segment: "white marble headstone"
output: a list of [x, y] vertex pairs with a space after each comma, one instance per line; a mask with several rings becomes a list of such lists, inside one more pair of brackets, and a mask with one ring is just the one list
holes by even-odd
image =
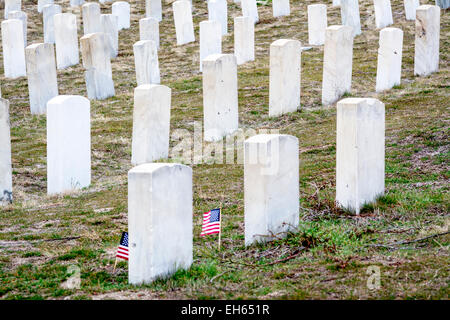
[[393, 24], [393, 22], [391, 4], [390, 0], [373, 0], [374, 2], [376, 27], [379, 28], [383, 28]]
[[71, 66], [75, 65], [79, 63], [79, 49], [78, 45], [77, 24], [75, 15], [71, 13], [63, 13], [61, 14], [56, 14], [53, 18], [54, 22], [55, 34], [55, 45], [56, 53], [57, 69], [64, 69]]
[[48, 101], [47, 108], [47, 194], [55, 194], [68, 192], [90, 186], [91, 180], [91, 153], [90, 120], [90, 104], [89, 100], [81, 96], [67, 95], [60, 95]]
[[22, 11], [22, 1], [20, 0], [4, 0], [4, 17], [5, 19], [9, 19], [9, 12], [14, 11]]
[[290, 5], [289, 1], [291, 0], [272, 0], [273, 17], [276, 17], [290, 15]]
[[385, 105], [377, 99], [367, 98], [347, 98], [337, 102], [336, 178], [336, 201], [339, 206], [352, 212], [359, 214], [363, 206], [373, 202], [384, 193], [385, 157]]
[[132, 153], [131, 164], [136, 165], [152, 162], [156, 160], [167, 158], [169, 150], [170, 116], [171, 102], [171, 89], [167, 86], [155, 84], [145, 84], [137, 87], [134, 91], [133, 123], [132, 140]]
[[54, 4], [48, 4], [43, 7], [43, 16], [44, 38], [44, 42], [54, 44], [55, 42], [55, 36], [54, 19], [54, 15], [62, 13], [62, 10], [60, 5]]
[[259, 17], [257, 7], [256, 0], [242, 0], [241, 2], [242, 12], [242, 16], [247, 16], [251, 18], [252, 18], [253, 22], [256, 23], [259, 21]]
[[176, 32], [177, 45], [182, 45], [191, 42], [195, 41], [195, 38], [193, 24], [191, 7], [191, 3], [186, 0], [178, 0], [172, 3], [174, 20]]
[[13, 199], [12, 192], [12, 171], [11, 148], [10, 126], [9, 107], [9, 101], [0, 97], [0, 206], [6, 204], [11, 203]]
[[54, 0], [38, 0], [38, 12], [40, 13], [42, 12], [45, 5], [54, 4]]
[[377, 92], [390, 89], [396, 85], [400, 85], [401, 77], [402, 51], [403, 41], [403, 30], [396, 28], [385, 28], [380, 31], [377, 68], [376, 87]]
[[150, 18], [151, 17], [155, 19], [159, 22], [163, 21], [162, 20], [162, 7], [161, 0], [146, 0], [145, 2], [146, 14], [146, 18]]
[[17, 19], [9, 19], [1, 22], [1, 29], [3, 53], [4, 74], [6, 78], [14, 79], [22, 76], [26, 76], [26, 70], [25, 53], [22, 21]]
[[206, 57], [203, 61], [203, 102], [204, 124], [204, 140], [209, 141], [217, 141], [232, 133], [238, 129], [238, 97], [237, 74], [237, 66], [236, 57], [231, 54], [214, 54]]
[[112, 72], [110, 58], [110, 50], [109, 37], [104, 33], [92, 33], [82, 37], [80, 41], [83, 63], [84, 68], [86, 69], [85, 76], [88, 98], [91, 99], [102, 100], [115, 95], [115, 91], [112, 76]]
[[101, 12], [99, 3], [94, 2], [90, 2], [82, 5], [82, 15], [83, 29], [84, 35], [97, 32], [102, 32], [101, 19], [100, 20]]
[[309, 45], [323, 45], [325, 41], [325, 30], [327, 27], [327, 8], [325, 4], [314, 4], [312, 5], [308, 5], [307, 9], [308, 11], [308, 29]]
[[360, 19], [359, 4], [358, 0], [341, 0], [340, 8], [341, 6], [341, 17], [342, 25], [348, 26], [352, 27], [353, 32], [353, 36], [361, 34], [361, 26]]
[[77, 7], [82, 6], [85, 2], [85, 0], [70, 0], [70, 6], [73, 7]]
[[212, 21], [213, 20], [220, 22], [222, 35], [226, 35], [228, 32], [228, 22], [227, 5], [227, 1], [225, 0], [209, 0], [208, 3], [208, 20]]
[[323, 70], [322, 93], [322, 105], [329, 105], [335, 102], [345, 93], [350, 92], [352, 79], [353, 41], [352, 28], [348, 26], [331, 26], [326, 28], [324, 51]]
[[299, 221], [299, 143], [297, 138], [291, 135], [269, 134], [260, 134], [247, 139], [244, 144], [244, 200], [245, 246], [258, 242], [265, 242], [286, 237], [287, 232], [297, 232]]
[[157, 19], [150, 17], [148, 18], [144, 18], [139, 20], [139, 24], [140, 40], [150, 40], [155, 41], [159, 50], [160, 44], [159, 27], [159, 23]]
[[118, 22], [119, 30], [125, 29], [129, 29], [130, 27], [130, 5], [128, 2], [122, 1], [117, 1], [112, 4], [112, 14], [117, 15], [118, 17]]
[[199, 23], [200, 31], [200, 60], [199, 58], [200, 71], [202, 71], [202, 63], [203, 59], [212, 54], [218, 54], [222, 53], [222, 34], [221, 25], [219, 21], [215, 20], [207, 20]]
[[416, 26], [415, 39], [414, 75], [424, 76], [439, 70], [439, 55], [440, 23], [440, 9], [438, 6], [430, 5], [422, 5], [417, 8], [415, 26]]
[[25, 12], [21, 11], [10, 11], [9, 14], [9, 19], [17, 19], [22, 21], [23, 26], [23, 30], [24, 46], [25, 48], [27, 45], [27, 15]]
[[235, 17], [234, 20], [234, 53], [236, 57], [238, 66], [248, 61], [255, 61], [254, 36], [254, 23], [250, 17]]
[[405, 16], [406, 20], [415, 20], [416, 18], [416, 10], [420, 5], [420, 1], [418, 0], [404, 0], [404, 4]]
[[158, 58], [158, 53], [155, 41], [149, 40], [142, 40], [137, 42], [133, 45], [133, 49], [135, 61], [135, 67], [137, 83], [138, 86], [145, 84], [160, 84], [160, 74]]
[[299, 40], [284, 39], [280, 39], [273, 42], [270, 46], [270, 71], [269, 94], [269, 116], [278, 116], [287, 113], [296, 111], [300, 109], [300, 91], [301, 69], [301, 44]]
[[110, 42], [110, 48], [111, 58], [114, 58], [118, 56], [119, 38], [118, 20], [118, 16], [111, 14], [101, 14], [101, 20], [102, 32], [108, 35]]
[[49, 43], [38, 43], [30, 45], [26, 49], [27, 74], [28, 82], [29, 95], [30, 105], [30, 110], [32, 114], [46, 114], [47, 102], [54, 97], [58, 95], [58, 88], [56, 68], [54, 45]]
[[187, 269], [191, 266], [193, 259], [193, 204], [192, 181], [192, 169], [185, 165], [173, 163], [147, 163], [135, 167], [128, 172], [128, 221], [129, 243], [129, 258], [128, 279], [129, 283], [137, 285], [150, 283], [159, 278], [167, 277], [180, 269]]

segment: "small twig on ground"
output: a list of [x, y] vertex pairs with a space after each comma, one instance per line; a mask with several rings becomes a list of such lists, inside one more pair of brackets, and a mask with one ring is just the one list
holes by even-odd
[[344, 278], [342, 277], [333, 277], [329, 278], [320, 280], [320, 282], [326, 282], [336, 280]]
[[399, 228], [392, 228], [384, 230], [381, 230], [377, 232], [379, 233], [402, 233], [417, 229], [419, 228], [417, 227], [410, 227], [412, 228], [407, 228], [403, 229]]
[[225, 274], [231, 270], [227, 270], [223, 272], [217, 275], [216, 275], [210, 279], [210, 283], [213, 283], [214, 280], [219, 277]]
[[301, 254], [305, 248], [306, 247], [299, 247], [298, 249], [294, 251], [295, 253], [283, 259], [280, 259], [269, 263], [263, 264], [250, 264], [242, 262], [236, 261], [230, 260], [232, 259], [228, 259], [225, 261], [234, 264], [239, 264], [251, 267], [253, 268], [257, 267], [261, 267], [270, 266], [279, 263], [285, 262], [294, 258]]
[[310, 196], [309, 195], [308, 199], [312, 199], [313, 198], [317, 195], [318, 203], [320, 207], [320, 204], [319, 189], [316, 184], [312, 182], [306, 182], [310, 185], [315, 188], [315, 192]]
[[445, 235], [450, 233], [450, 231], [447, 231], [447, 232], [435, 234], [425, 237], [412, 240], [404, 241], [400, 241], [389, 244], [370, 244], [367, 246], [376, 247], [380, 247], [395, 248], [396, 246], [414, 243], [419, 242], [433, 238]]
[[288, 257], [283, 259], [277, 260], [273, 262], [261, 265], [258, 266], [266, 266], [273, 265], [275, 264], [284, 262], [292, 259], [296, 257], [302, 253], [305, 248], [306, 247], [300, 247], [298, 250], [298, 252]]
[[77, 239], [81, 238], [81, 236], [77, 236], [73, 237], [67, 237], [63, 238], [49, 239], [43, 239], [42, 241], [50, 242], [51, 241], [65, 241]]

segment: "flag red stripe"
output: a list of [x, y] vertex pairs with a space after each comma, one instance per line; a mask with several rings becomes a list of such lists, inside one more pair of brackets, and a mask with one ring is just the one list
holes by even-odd
[[214, 228], [218, 228], [221, 226], [218, 224], [210, 224], [212, 225], [204, 226], [202, 229], [202, 230], [206, 230]]
[[211, 228], [205, 229], [204, 230], [203, 228], [202, 233], [208, 232], [214, 230], [220, 230], [220, 227], [218, 226], [216, 226]]
[[199, 235], [202, 236], [213, 234], [220, 233], [220, 230], [215, 230], [217, 231], [213, 231], [202, 233]]
[[214, 225], [218, 225], [221, 224], [217, 221], [215, 222], [214, 222], [203, 224], [202, 228], [203, 228]]

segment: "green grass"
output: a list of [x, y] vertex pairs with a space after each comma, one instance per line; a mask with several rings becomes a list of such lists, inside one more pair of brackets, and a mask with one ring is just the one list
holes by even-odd
[[[404, 20], [402, 2], [392, 2], [395, 23], [404, 33], [402, 84], [382, 93], [374, 94], [379, 30], [365, 20], [373, 10], [373, 1], [360, 0], [363, 34], [355, 38], [352, 91], [345, 96], [379, 98], [386, 106], [386, 192], [375, 203], [366, 205], [358, 217], [335, 206], [336, 106], [323, 108], [320, 103], [321, 91], [323, 46], [302, 52], [301, 111], [277, 117], [268, 117], [269, 73], [269, 44], [280, 38], [299, 39], [304, 46], [308, 44], [306, 10], [308, 2], [291, 1], [291, 16], [273, 19], [271, 5], [258, 5], [261, 22], [255, 26], [256, 60], [238, 67], [239, 97], [239, 123], [241, 128], [272, 129], [298, 137], [300, 145], [300, 225], [298, 231], [274, 242], [244, 247], [244, 220], [243, 165], [213, 164], [193, 164], [194, 244], [194, 262], [189, 270], [180, 270], [167, 279], [160, 279], [148, 285], [134, 286], [128, 284], [127, 262], [120, 260], [114, 272], [115, 253], [121, 232], [127, 229], [127, 172], [130, 168], [133, 91], [136, 86], [132, 46], [138, 39], [138, 21], [144, 14], [144, 3], [132, 1], [132, 27], [120, 32], [119, 56], [111, 62], [117, 96], [101, 101], [91, 101], [92, 185], [79, 192], [58, 196], [46, 196], [46, 117], [29, 114], [27, 81], [24, 77], [14, 80], [1, 78], [2, 96], [10, 101], [14, 203], [0, 209], [0, 299], [72, 299], [113, 298], [162, 299], [182, 298], [202, 299], [448, 299], [449, 290], [448, 257], [449, 234], [393, 247], [393, 243], [404, 242], [446, 232], [449, 224], [449, 138], [448, 113], [449, 45], [450, 24], [447, 12], [441, 14], [440, 71], [424, 78], [414, 76], [414, 22]], [[172, 12], [169, 5], [163, 4], [164, 18], [160, 25], [161, 45], [159, 56], [162, 83], [172, 88], [171, 133], [180, 128], [193, 135], [195, 121], [203, 120], [202, 78], [198, 70], [198, 42], [176, 47]], [[222, 247], [218, 252], [216, 236], [200, 237], [202, 213], [222, 203], [224, 207]], [[82, 64], [58, 72], [59, 93], [86, 95]], [[42, 17], [35, 12], [35, 6], [24, 2], [23, 7], [29, 18], [29, 43], [42, 41]], [[240, 6], [229, 3], [229, 35], [223, 38], [223, 52], [233, 53], [232, 20], [241, 13]], [[373, 291], [367, 288], [368, 266], [379, 266], [381, 273], [381, 288]], [[68, 279], [71, 266], [80, 268], [81, 288], [67, 289], [60, 285]], [[195, 1], [194, 22], [195, 26], [207, 17], [206, 2]], [[328, 25], [340, 24], [339, 8], [328, 6]], [[101, 5], [103, 13], [110, 10], [110, 4]], [[79, 9], [68, 9], [74, 12], [81, 22]], [[181, 161], [172, 157], [163, 161]], [[178, 141], [172, 136], [171, 147]]]

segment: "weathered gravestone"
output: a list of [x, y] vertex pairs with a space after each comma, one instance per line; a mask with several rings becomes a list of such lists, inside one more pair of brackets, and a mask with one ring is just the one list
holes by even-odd
[[385, 139], [385, 105], [377, 99], [367, 98], [346, 98], [337, 103], [337, 118], [336, 165], [336, 201], [339, 206], [357, 214], [361, 211], [362, 207], [373, 202], [384, 193], [385, 155], [384, 145]]
[[326, 28], [324, 51], [323, 70], [322, 93], [322, 105], [329, 105], [335, 102], [345, 93], [351, 91], [352, 73], [353, 41], [352, 28], [348, 26], [331, 26]]
[[220, 22], [219, 23], [221, 27], [221, 31], [222, 35], [226, 35], [228, 32], [228, 24], [227, 5], [227, 1], [225, 0], [209, 0], [208, 3], [208, 20], [211, 21], [216, 20], [214, 21]]
[[22, 11], [21, 9], [22, 1], [20, 0], [4, 0], [5, 5], [4, 8], [4, 17], [5, 19], [9, 19], [9, 12], [14, 11]]
[[242, 0], [241, 3], [242, 10], [242, 14], [244, 17], [247, 16], [251, 18], [253, 22], [253, 23], [257, 23], [259, 20], [258, 12], [257, 7], [256, 0]]
[[111, 68], [109, 40], [108, 36], [104, 33], [92, 33], [82, 37], [80, 40], [83, 64], [86, 70], [85, 72], [85, 76], [88, 98], [93, 99], [102, 100], [115, 95], [114, 85], [112, 77], [112, 72]]
[[420, 5], [420, 1], [418, 0], [404, 0], [404, 7], [406, 20], [415, 20], [416, 18], [416, 10]]
[[185, 0], [178, 0], [172, 3], [173, 9], [173, 13], [176, 32], [177, 45], [182, 45], [191, 42], [195, 41], [194, 31], [192, 18], [191, 5], [189, 1]]
[[55, 42], [55, 34], [54, 19], [53, 19], [56, 14], [58, 14], [62, 13], [62, 10], [60, 5], [54, 4], [48, 4], [43, 7], [43, 20], [44, 38], [44, 42], [47, 43], [54, 44]]
[[112, 14], [118, 16], [118, 24], [119, 30], [125, 29], [129, 29], [130, 27], [130, 5], [128, 2], [122, 1], [118, 1], [113, 3], [112, 8]]
[[21, 11], [12, 11], [10, 12], [9, 13], [9, 19], [17, 19], [21, 21], [22, 22], [23, 30], [24, 47], [28, 46], [27, 45], [27, 15], [25, 12]]
[[349, 26], [352, 28], [352, 32], [353, 36], [361, 34], [361, 26], [360, 19], [359, 4], [358, 0], [342, 0], [340, 5], [341, 9], [341, 17], [342, 25]]
[[118, 18], [116, 15], [110, 14], [101, 14], [100, 18], [101, 20], [102, 32], [108, 35], [109, 39], [110, 47], [110, 58], [114, 58], [118, 56], [118, 49], [119, 43], [118, 41], [119, 37], [118, 32], [119, 34], [118, 25]]
[[308, 6], [308, 41], [310, 45], [315, 45], [317, 46], [325, 44], [325, 30], [327, 27], [327, 6], [323, 4], [312, 4]]
[[86, 2], [83, 0], [70, 0], [70, 6], [72, 7], [76, 7], [81, 6]]
[[383, 28], [389, 25], [393, 24], [393, 22], [391, 4], [390, 0], [374, 0], [375, 16], [376, 27], [379, 28]]
[[448, 9], [450, 6], [450, 0], [435, 0], [435, 5], [440, 7], [442, 9]]
[[167, 158], [169, 150], [170, 116], [171, 102], [171, 90], [168, 86], [153, 84], [145, 84], [137, 87], [134, 91], [133, 123], [132, 140], [132, 153], [131, 164], [136, 165], [152, 162], [156, 160]]
[[84, 36], [91, 33], [102, 32], [101, 19], [100, 20], [101, 12], [99, 3], [89, 2], [91, 3], [86, 3], [82, 5], [82, 16], [83, 28]]
[[415, 46], [414, 69], [414, 75], [425, 76], [438, 71], [439, 67], [439, 49], [440, 27], [440, 9], [438, 6], [430, 5], [422, 5], [417, 8], [416, 13], [416, 20], [415, 25], [416, 29], [415, 34]]
[[159, 22], [162, 21], [162, 7], [161, 0], [146, 0], [145, 2], [146, 18], [150, 18], [150, 17], [155, 19]]
[[221, 25], [219, 21], [215, 20], [207, 20], [199, 23], [200, 31], [200, 60], [199, 58], [200, 71], [202, 71], [202, 65], [203, 59], [212, 54], [218, 54], [222, 53], [222, 36]]
[[248, 61], [255, 61], [254, 44], [254, 23], [250, 17], [235, 17], [234, 20], [234, 53], [236, 57], [238, 66]]
[[56, 53], [57, 69], [64, 69], [71, 66], [75, 65], [79, 63], [79, 52], [78, 43], [77, 28], [76, 15], [69, 13], [63, 13], [61, 14], [56, 14], [53, 18], [54, 22], [55, 34], [55, 45]]
[[43, 12], [43, 10], [44, 6], [54, 4], [54, 0], [38, 0], [38, 9], [37, 9], [39, 13]]
[[193, 259], [193, 218], [192, 169], [184, 165], [173, 163], [147, 163], [135, 167], [128, 172], [128, 221], [129, 243], [129, 260], [128, 279], [129, 283], [137, 285], [150, 283], [156, 279], [166, 277], [181, 269], [187, 269], [191, 266]]
[[272, 0], [272, 3], [273, 17], [276, 17], [290, 15], [290, 5], [289, 0]]
[[54, 48], [54, 44], [44, 43], [31, 44], [26, 49], [26, 53], [27, 73], [29, 94], [30, 106], [30, 110], [32, 114], [46, 114], [47, 102], [54, 97], [58, 95], [58, 89], [56, 68]]
[[140, 40], [151, 40], [155, 42], [159, 50], [160, 44], [159, 27], [159, 23], [157, 19], [150, 17], [148, 18], [144, 18], [139, 20], [139, 24]]
[[377, 73], [376, 82], [376, 91], [378, 92], [392, 88], [396, 85], [400, 85], [402, 57], [403, 35], [403, 30], [396, 28], [383, 28], [380, 32], [378, 55]]
[[227, 135], [232, 133], [238, 129], [238, 97], [237, 74], [237, 66], [236, 57], [231, 54], [216, 54], [207, 56], [203, 61], [203, 102], [204, 124], [204, 140], [209, 141], [215, 141], [220, 140]]
[[285, 237], [287, 233], [297, 231], [299, 220], [299, 143], [297, 138], [289, 135], [271, 134], [260, 134], [247, 139], [244, 144], [244, 195], [245, 245], [250, 245], [257, 242], [265, 242]]
[[325, 30], [327, 27], [327, 9], [325, 4], [314, 4], [312, 5], [308, 5], [307, 9], [308, 11], [308, 29], [309, 45], [323, 45], [325, 41]]
[[138, 86], [145, 84], [160, 84], [160, 72], [159, 68], [157, 47], [155, 42], [151, 40], [142, 40], [137, 42], [133, 45], [133, 49], [135, 61], [135, 69], [137, 82]]
[[0, 97], [0, 205], [4, 205], [12, 202], [13, 199], [12, 194], [12, 171], [11, 148], [10, 126], [9, 109], [9, 101]]
[[89, 186], [91, 181], [91, 149], [90, 126], [90, 104], [89, 100], [81, 96], [67, 95], [60, 95], [50, 100], [47, 105], [47, 194], [55, 194], [67, 192], [83, 188]]
[[301, 45], [300, 41], [287, 39], [280, 39], [273, 42], [270, 46], [270, 72], [269, 95], [269, 116], [278, 116], [287, 113], [296, 111], [300, 109], [300, 95], [301, 61]]
[[6, 78], [14, 79], [26, 75], [26, 69], [25, 54], [23, 32], [23, 26], [22, 21], [16, 19], [2, 20], [1, 27], [3, 54], [4, 72]]

